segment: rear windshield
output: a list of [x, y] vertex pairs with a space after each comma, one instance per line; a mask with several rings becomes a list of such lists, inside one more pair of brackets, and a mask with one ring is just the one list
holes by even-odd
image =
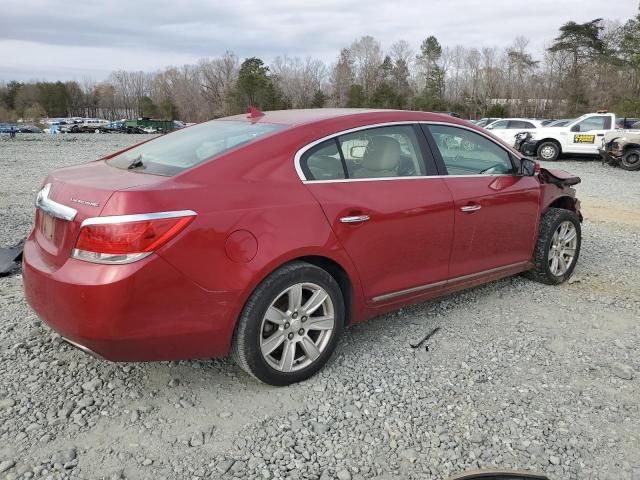
[[158, 138], [122, 153], [108, 160], [107, 163], [117, 168], [126, 169], [139, 173], [145, 173], [172, 176], [236, 147], [250, 142], [275, 131], [283, 129], [284, 125], [229, 121], [213, 121], [186, 128]]

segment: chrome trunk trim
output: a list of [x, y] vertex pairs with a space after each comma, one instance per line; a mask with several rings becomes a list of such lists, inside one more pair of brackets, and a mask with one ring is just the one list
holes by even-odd
[[77, 210], [49, 199], [49, 195], [51, 191], [52, 184], [48, 183], [39, 191], [36, 197], [35, 204], [36, 207], [52, 217], [68, 221], [73, 221], [73, 220], [77, 214]]
[[113, 216], [95, 217], [91, 217], [86, 219], [81, 223], [81, 227], [92, 225], [117, 224], [124, 223], [173, 218], [177, 218], [189, 216], [195, 216], [198, 214], [191, 210], [180, 210], [178, 211], [171, 211], [136, 214], [117, 215]]

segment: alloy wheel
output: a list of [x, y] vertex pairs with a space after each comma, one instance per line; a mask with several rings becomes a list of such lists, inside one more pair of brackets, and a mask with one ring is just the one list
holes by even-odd
[[335, 317], [334, 306], [330, 296], [322, 287], [313, 283], [298, 283], [281, 292], [269, 306], [262, 321], [260, 331], [260, 348], [263, 357], [272, 368], [282, 372], [292, 372], [305, 368], [318, 359], [329, 343], [335, 326]]
[[565, 274], [573, 263], [575, 257], [577, 245], [577, 232], [575, 227], [571, 221], [564, 221], [558, 226], [553, 235], [548, 255], [549, 269], [554, 276], [560, 276]]
[[554, 147], [550, 145], [546, 145], [541, 149], [540, 154], [541, 157], [546, 160], [553, 158], [555, 157], [556, 151]]

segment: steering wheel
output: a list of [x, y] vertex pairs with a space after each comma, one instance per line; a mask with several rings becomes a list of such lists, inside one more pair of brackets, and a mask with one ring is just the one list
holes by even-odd
[[480, 174], [484, 174], [501, 173], [500, 171], [500, 167], [504, 166], [500, 163], [497, 163], [479, 172]]

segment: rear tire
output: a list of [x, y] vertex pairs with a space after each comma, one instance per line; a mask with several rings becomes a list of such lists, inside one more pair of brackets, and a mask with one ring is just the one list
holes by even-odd
[[305, 262], [297, 261], [277, 269], [259, 285], [247, 301], [237, 324], [231, 351], [233, 358], [242, 369], [262, 382], [276, 386], [284, 386], [307, 379], [320, 370], [332, 355], [344, 327], [345, 311], [342, 293], [335, 279], [325, 270]]
[[538, 157], [539, 158], [546, 161], [556, 161], [560, 154], [560, 148], [558, 144], [554, 142], [550, 141], [545, 141], [539, 145], [536, 152]]
[[623, 156], [619, 164], [621, 168], [629, 171], [633, 171], [640, 170], [640, 148], [635, 148], [627, 150]]
[[579, 256], [581, 244], [581, 226], [577, 215], [573, 211], [557, 208], [549, 208], [543, 215], [540, 222], [539, 234], [533, 256], [534, 268], [527, 273], [528, 277], [539, 282], [551, 285], [561, 284], [570, 278], [577, 263]]

